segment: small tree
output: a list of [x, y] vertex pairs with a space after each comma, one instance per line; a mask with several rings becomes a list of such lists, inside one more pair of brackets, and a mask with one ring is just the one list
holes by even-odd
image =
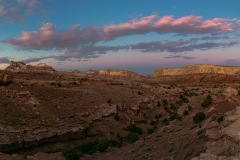
[[204, 121], [206, 117], [205, 113], [201, 112], [198, 112], [198, 114], [197, 112], [193, 118], [193, 120], [195, 123], [199, 123], [203, 121], [203, 119]]

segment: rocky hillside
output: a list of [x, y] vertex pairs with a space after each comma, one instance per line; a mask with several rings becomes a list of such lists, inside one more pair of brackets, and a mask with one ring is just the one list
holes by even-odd
[[180, 75], [197, 74], [219, 74], [230, 75], [239, 74], [240, 72], [240, 67], [236, 66], [237, 67], [229, 66], [219, 66], [204, 64], [200, 65], [195, 65], [187, 66], [180, 68], [173, 69], [171, 68], [162, 68], [158, 70], [156, 70], [153, 76], [154, 77], [156, 77], [164, 75]]
[[33, 73], [31, 72], [38, 73], [54, 73], [55, 71], [52, 67], [45, 65], [47, 64], [42, 63], [36, 66], [28, 65], [24, 64], [26, 63], [21, 62], [17, 62], [11, 61], [10, 65], [6, 68], [5, 67], [5, 71], [14, 72], [22, 72]]

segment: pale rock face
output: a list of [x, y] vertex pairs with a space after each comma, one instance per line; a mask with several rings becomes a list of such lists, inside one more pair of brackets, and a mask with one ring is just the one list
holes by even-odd
[[156, 70], [153, 76], [153, 77], [157, 77], [163, 75], [180, 75], [197, 74], [221, 74], [228, 75], [239, 74], [240, 72], [240, 67], [224, 66], [219, 66], [203, 64], [202, 65], [198, 65], [186, 66], [187, 67], [173, 69], [169, 68], [162, 68], [158, 70]]
[[230, 87], [226, 88], [223, 92], [223, 96], [224, 95], [226, 100], [231, 101], [236, 101], [237, 99], [238, 91], [236, 89]]
[[102, 70], [98, 71], [98, 73], [99, 75], [110, 76], [122, 77], [126, 78], [130, 78], [139, 79], [140, 77], [141, 76], [133, 72], [121, 70]]
[[13, 77], [7, 74], [0, 74], [0, 84], [4, 84], [3, 85], [10, 83], [13, 79]]
[[19, 72], [36, 73], [54, 73], [55, 71], [52, 67], [45, 65], [47, 64], [41, 63], [36, 66], [27, 65], [22, 62], [17, 62], [11, 61], [10, 65], [6, 68], [5, 67], [5, 71], [14, 72]]

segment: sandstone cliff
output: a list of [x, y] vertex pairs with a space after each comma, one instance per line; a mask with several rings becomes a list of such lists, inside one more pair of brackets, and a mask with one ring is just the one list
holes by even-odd
[[52, 67], [45, 65], [47, 64], [42, 63], [36, 66], [28, 65], [24, 64], [26, 63], [21, 62], [17, 62], [11, 61], [10, 65], [6, 68], [5, 67], [5, 71], [14, 72], [24, 72], [33, 73], [31, 72], [36, 73], [54, 73], [55, 71]]
[[137, 79], [141, 78], [141, 76], [133, 72], [122, 70], [100, 70], [99, 72], [98, 70], [98, 75], [109, 76], [113, 76], [126, 78]]
[[239, 74], [240, 72], [240, 67], [238, 66], [219, 66], [204, 64], [200, 65], [195, 65], [187, 66], [180, 68], [173, 69], [169, 68], [162, 68], [158, 70], [155, 71], [153, 77], [157, 77], [163, 75], [180, 75], [197, 74], [223, 74], [228, 75]]

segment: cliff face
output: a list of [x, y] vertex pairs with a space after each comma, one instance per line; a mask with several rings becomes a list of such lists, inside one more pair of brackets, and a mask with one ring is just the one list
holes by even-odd
[[99, 76], [100, 75], [109, 76], [113, 76], [126, 78], [137, 79], [141, 78], [141, 76], [133, 72], [122, 70], [102, 70], [98, 71]]
[[180, 75], [197, 74], [219, 74], [230, 75], [239, 74], [240, 72], [240, 67], [236, 66], [237, 67], [229, 66], [219, 66], [203, 64], [204, 65], [194, 65], [188, 66], [181, 68], [174, 69], [166, 68], [162, 68], [160, 69], [155, 71], [153, 77], [157, 77], [163, 75]]
[[4, 69], [5, 71], [14, 72], [21, 72], [36, 73], [54, 73], [55, 71], [52, 67], [48, 66], [45, 64], [41, 64], [36, 66], [26, 65], [25, 63], [21, 62], [17, 62], [11, 61], [10, 65], [6, 68]]

